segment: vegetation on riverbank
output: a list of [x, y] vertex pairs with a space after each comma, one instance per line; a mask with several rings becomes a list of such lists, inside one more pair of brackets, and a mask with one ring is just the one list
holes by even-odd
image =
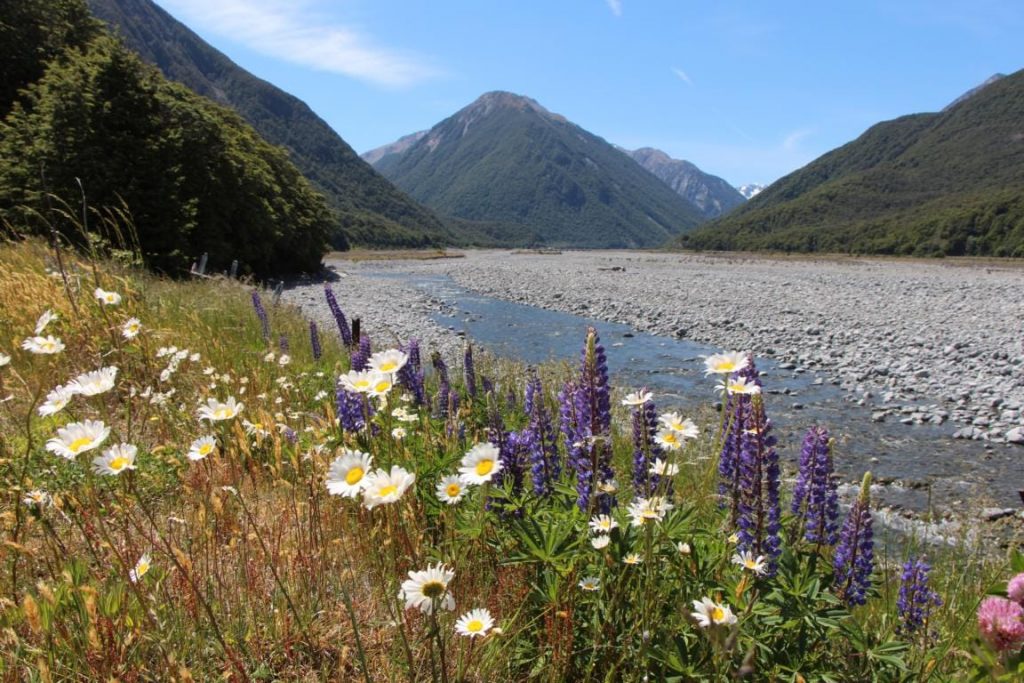
[[396, 351], [373, 347], [365, 335], [358, 342], [339, 302], [339, 334], [318, 329], [259, 290], [228, 280], [171, 282], [116, 263], [93, 260], [31, 242], [0, 246], [0, 480], [4, 542], [0, 555], [0, 677], [12, 680], [430, 680], [441, 681], [682, 680], [961, 680], [1019, 676], [1023, 624], [1011, 600], [985, 603], [980, 632], [976, 612], [990, 590], [1021, 600], [1007, 579], [1024, 569], [1017, 554], [1009, 564], [983, 549], [920, 547], [911, 540], [888, 556], [871, 539], [867, 495], [849, 513], [832, 499], [827, 433], [809, 432], [802, 489], [779, 476], [769, 424], [758, 399], [759, 379], [742, 354], [709, 361], [708, 394], [719, 378], [726, 386], [724, 420], [693, 426], [682, 416], [658, 415], [651, 396], [609, 390], [597, 338], [587, 338], [578, 368], [541, 367], [535, 375], [514, 364], [434, 358], [411, 343]]

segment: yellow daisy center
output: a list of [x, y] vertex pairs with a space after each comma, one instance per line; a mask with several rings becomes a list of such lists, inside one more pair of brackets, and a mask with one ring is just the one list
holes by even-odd
[[378, 492], [378, 496], [383, 498], [389, 495], [395, 494], [397, 491], [397, 485], [389, 485], [381, 488]]
[[365, 389], [370, 387], [370, 381], [365, 379], [361, 379], [354, 382], [354, 386], [358, 389]]
[[68, 450], [74, 453], [78, 453], [79, 451], [92, 444], [92, 439], [89, 437], [81, 437], [71, 442], [68, 446]]
[[150, 564], [147, 562], [140, 562], [136, 569], [136, 575], [140, 577], [144, 575], [148, 572], [150, 568]]
[[757, 568], [757, 563], [752, 559], [748, 559], [744, 561], [744, 566], [748, 569], [749, 569], [753, 570]]
[[445, 590], [445, 585], [438, 581], [428, 581], [423, 584], [421, 591], [424, 596], [430, 598], [436, 598], [441, 596]]
[[664, 442], [672, 444], [677, 442], [677, 438], [673, 432], [668, 432], [663, 438]]
[[476, 473], [480, 476], [485, 476], [490, 473], [493, 469], [494, 465], [494, 460], [489, 459], [485, 459], [477, 462], [475, 469]]
[[129, 461], [126, 457], [119, 456], [112, 459], [109, 463], [109, 468], [113, 471], [118, 472], [124, 469], [129, 465]]
[[380, 365], [379, 370], [382, 372], [391, 372], [397, 367], [397, 363], [393, 361], [385, 361]]
[[384, 392], [390, 389], [391, 385], [388, 381], [380, 381], [374, 386], [374, 390], [379, 393]]
[[349, 470], [345, 477], [346, 482], [350, 485], [354, 485], [362, 479], [364, 475], [364, 470], [360, 467], [356, 466]]
[[447, 495], [453, 498], [457, 496], [461, 493], [461, 486], [457, 483], [452, 483], [447, 486], [446, 491]]
[[720, 607], [716, 606], [711, 609], [710, 614], [712, 621], [716, 622], [720, 622], [724, 620], [725, 614], [724, 610]]
[[473, 619], [466, 624], [466, 631], [474, 633], [481, 632], [484, 626], [482, 621], [477, 619]]
[[217, 419], [226, 419], [231, 417], [231, 412], [230, 408], [226, 407], [220, 407], [214, 411], [214, 417]]
[[201, 455], [205, 456], [212, 452], [214, 446], [210, 444], [204, 444], [199, 447], [198, 452]]

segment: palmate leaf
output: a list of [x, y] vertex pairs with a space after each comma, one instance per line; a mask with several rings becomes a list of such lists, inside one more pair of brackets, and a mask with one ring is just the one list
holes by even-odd
[[550, 565], [563, 575], [571, 568], [574, 553], [581, 544], [581, 538], [571, 516], [548, 515], [543, 517], [533, 516], [515, 520], [511, 522], [512, 533], [519, 546], [512, 549], [503, 564], [520, 564], [537, 562]]

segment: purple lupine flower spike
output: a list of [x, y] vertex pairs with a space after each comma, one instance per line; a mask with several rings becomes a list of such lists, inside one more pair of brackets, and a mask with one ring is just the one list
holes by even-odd
[[[587, 333], [586, 342], [582, 355], [580, 376], [574, 399], [577, 437], [583, 445], [585, 460], [578, 457], [573, 465], [577, 473], [579, 504], [584, 511], [589, 510], [590, 497], [594, 489], [603, 483], [613, 481], [614, 475], [611, 465], [611, 407], [606, 356], [595, 329], [591, 326]], [[613, 494], [602, 492], [597, 500], [596, 510], [601, 513], [608, 513], [615, 502]]]
[[322, 356], [322, 347], [316, 322], [310, 321], [309, 326], [310, 340], [313, 359], [316, 361], [320, 360]]
[[400, 348], [408, 357], [407, 363], [398, 371], [397, 376], [398, 381], [403, 388], [410, 392], [413, 398], [413, 405], [420, 406], [425, 404], [424, 375], [421, 365], [420, 349], [418, 340], [412, 339]]
[[361, 371], [368, 369], [368, 362], [372, 352], [370, 337], [364, 333], [360, 338], [358, 347], [352, 353], [350, 361], [352, 370]]
[[261, 330], [264, 341], [269, 342], [271, 334], [269, 319], [265, 308], [258, 291], [254, 289], [252, 292], [252, 301], [255, 312], [261, 324]]
[[346, 347], [351, 347], [353, 344], [352, 332], [348, 322], [337, 301], [334, 293], [330, 285], [325, 284], [324, 288], [326, 301], [333, 316], [337, 324], [341, 338]]
[[834, 473], [832, 450], [832, 441], [824, 428], [814, 428], [815, 442], [810, 467], [805, 514], [805, 539], [811, 543], [833, 546], [838, 540], [838, 504], [837, 483]]
[[588, 511], [593, 483], [589, 453], [586, 442], [587, 438], [582, 427], [588, 420], [585, 409], [585, 403], [577, 400], [580, 394], [578, 387], [572, 382], [567, 382], [558, 396], [560, 408], [559, 412], [560, 428], [566, 448], [568, 465], [576, 475], [578, 504], [581, 510]]
[[336, 400], [339, 423], [345, 432], [358, 432], [364, 428], [366, 423], [365, 403], [361, 395], [345, 390], [339, 382], [336, 391]]
[[870, 504], [870, 488], [871, 476], [870, 472], [865, 474], [859, 496], [852, 506], [843, 525], [833, 562], [835, 581], [834, 585], [840, 598], [850, 606], [865, 603], [867, 590], [871, 587], [871, 577], [874, 567], [874, 554], [872, 520]]
[[476, 378], [472, 344], [467, 342], [464, 351], [464, 380], [467, 393], [471, 398], [475, 398], [477, 393]]
[[[658, 443], [653, 440], [658, 428], [656, 408], [654, 402], [649, 400], [641, 405], [634, 408], [632, 419], [634, 454], [633, 461], [633, 483], [635, 495], [645, 497], [649, 497], [657, 491], [660, 484], [661, 477], [649, 471], [657, 458], [665, 459], [665, 453]], [[667, 496], [672, 495], [670, 490], [661, 493]]]
[[290, 346], [289, 341], [287, 335], [282, 334], [279, 338], [279, 349], [282, 354], [288, 354], [290, 350]]
[[438, 376], [437, 412], [439, 417], [446, 417], [448, 414], [451, 391], [449, 377], [448, 368], [441, 356], [438, 352], [434, 352], [432, 359], [432, 364]]
[[531, 476], [534, 494], [540, 497], [550, 496], [554, 491], [554, 485], [560, 475], [560, 464], [557, 453], [556, 436], [549, 413], [544, 401], [541, 383], [536, 374], [532, 373], [525, 390], [524, 408], [529, 421], [528, 425], [520, 434], [520, 444], [529, 457], [531, 465]]
[[904, 635], [911, 635], [926, 627], [933, 608], [940, 607], [943, 603], [941, 597], [929, 587], [929, 573], [931, 568], [923, 558], [910, 557], [903, 566], [900, 588], [897, 601], [897, 612], [900, 622], [897, 631]]

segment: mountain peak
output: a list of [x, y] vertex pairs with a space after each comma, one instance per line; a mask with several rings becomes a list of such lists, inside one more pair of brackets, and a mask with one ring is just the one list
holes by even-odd
[[980, 84], [970, 89], [958, 97], [953, 101], [943, 108], [943, 112], [947, 111], [977, 94], [988, 86], [1006, 77], [1006, 75], [1001, 73], [995, 73]]
[[703, 171], [689, 161], [674, 159], [662, 150], [649, 147], [645, 147], [632, 151], [618, 148], [661, 180], [700, 211], [704, 218], [717, 218], [742, 203], [744, 199], [735, 189], [722, 179]]
[[507, 91], [496, 90], [484, 93], [458, 113], [462, 115], [485, 116], [496, 111], [509, 111], [530, 112], [559, 121], [565, 121], [564, 117], [553, 113], [548, 110], [532, 98]]

